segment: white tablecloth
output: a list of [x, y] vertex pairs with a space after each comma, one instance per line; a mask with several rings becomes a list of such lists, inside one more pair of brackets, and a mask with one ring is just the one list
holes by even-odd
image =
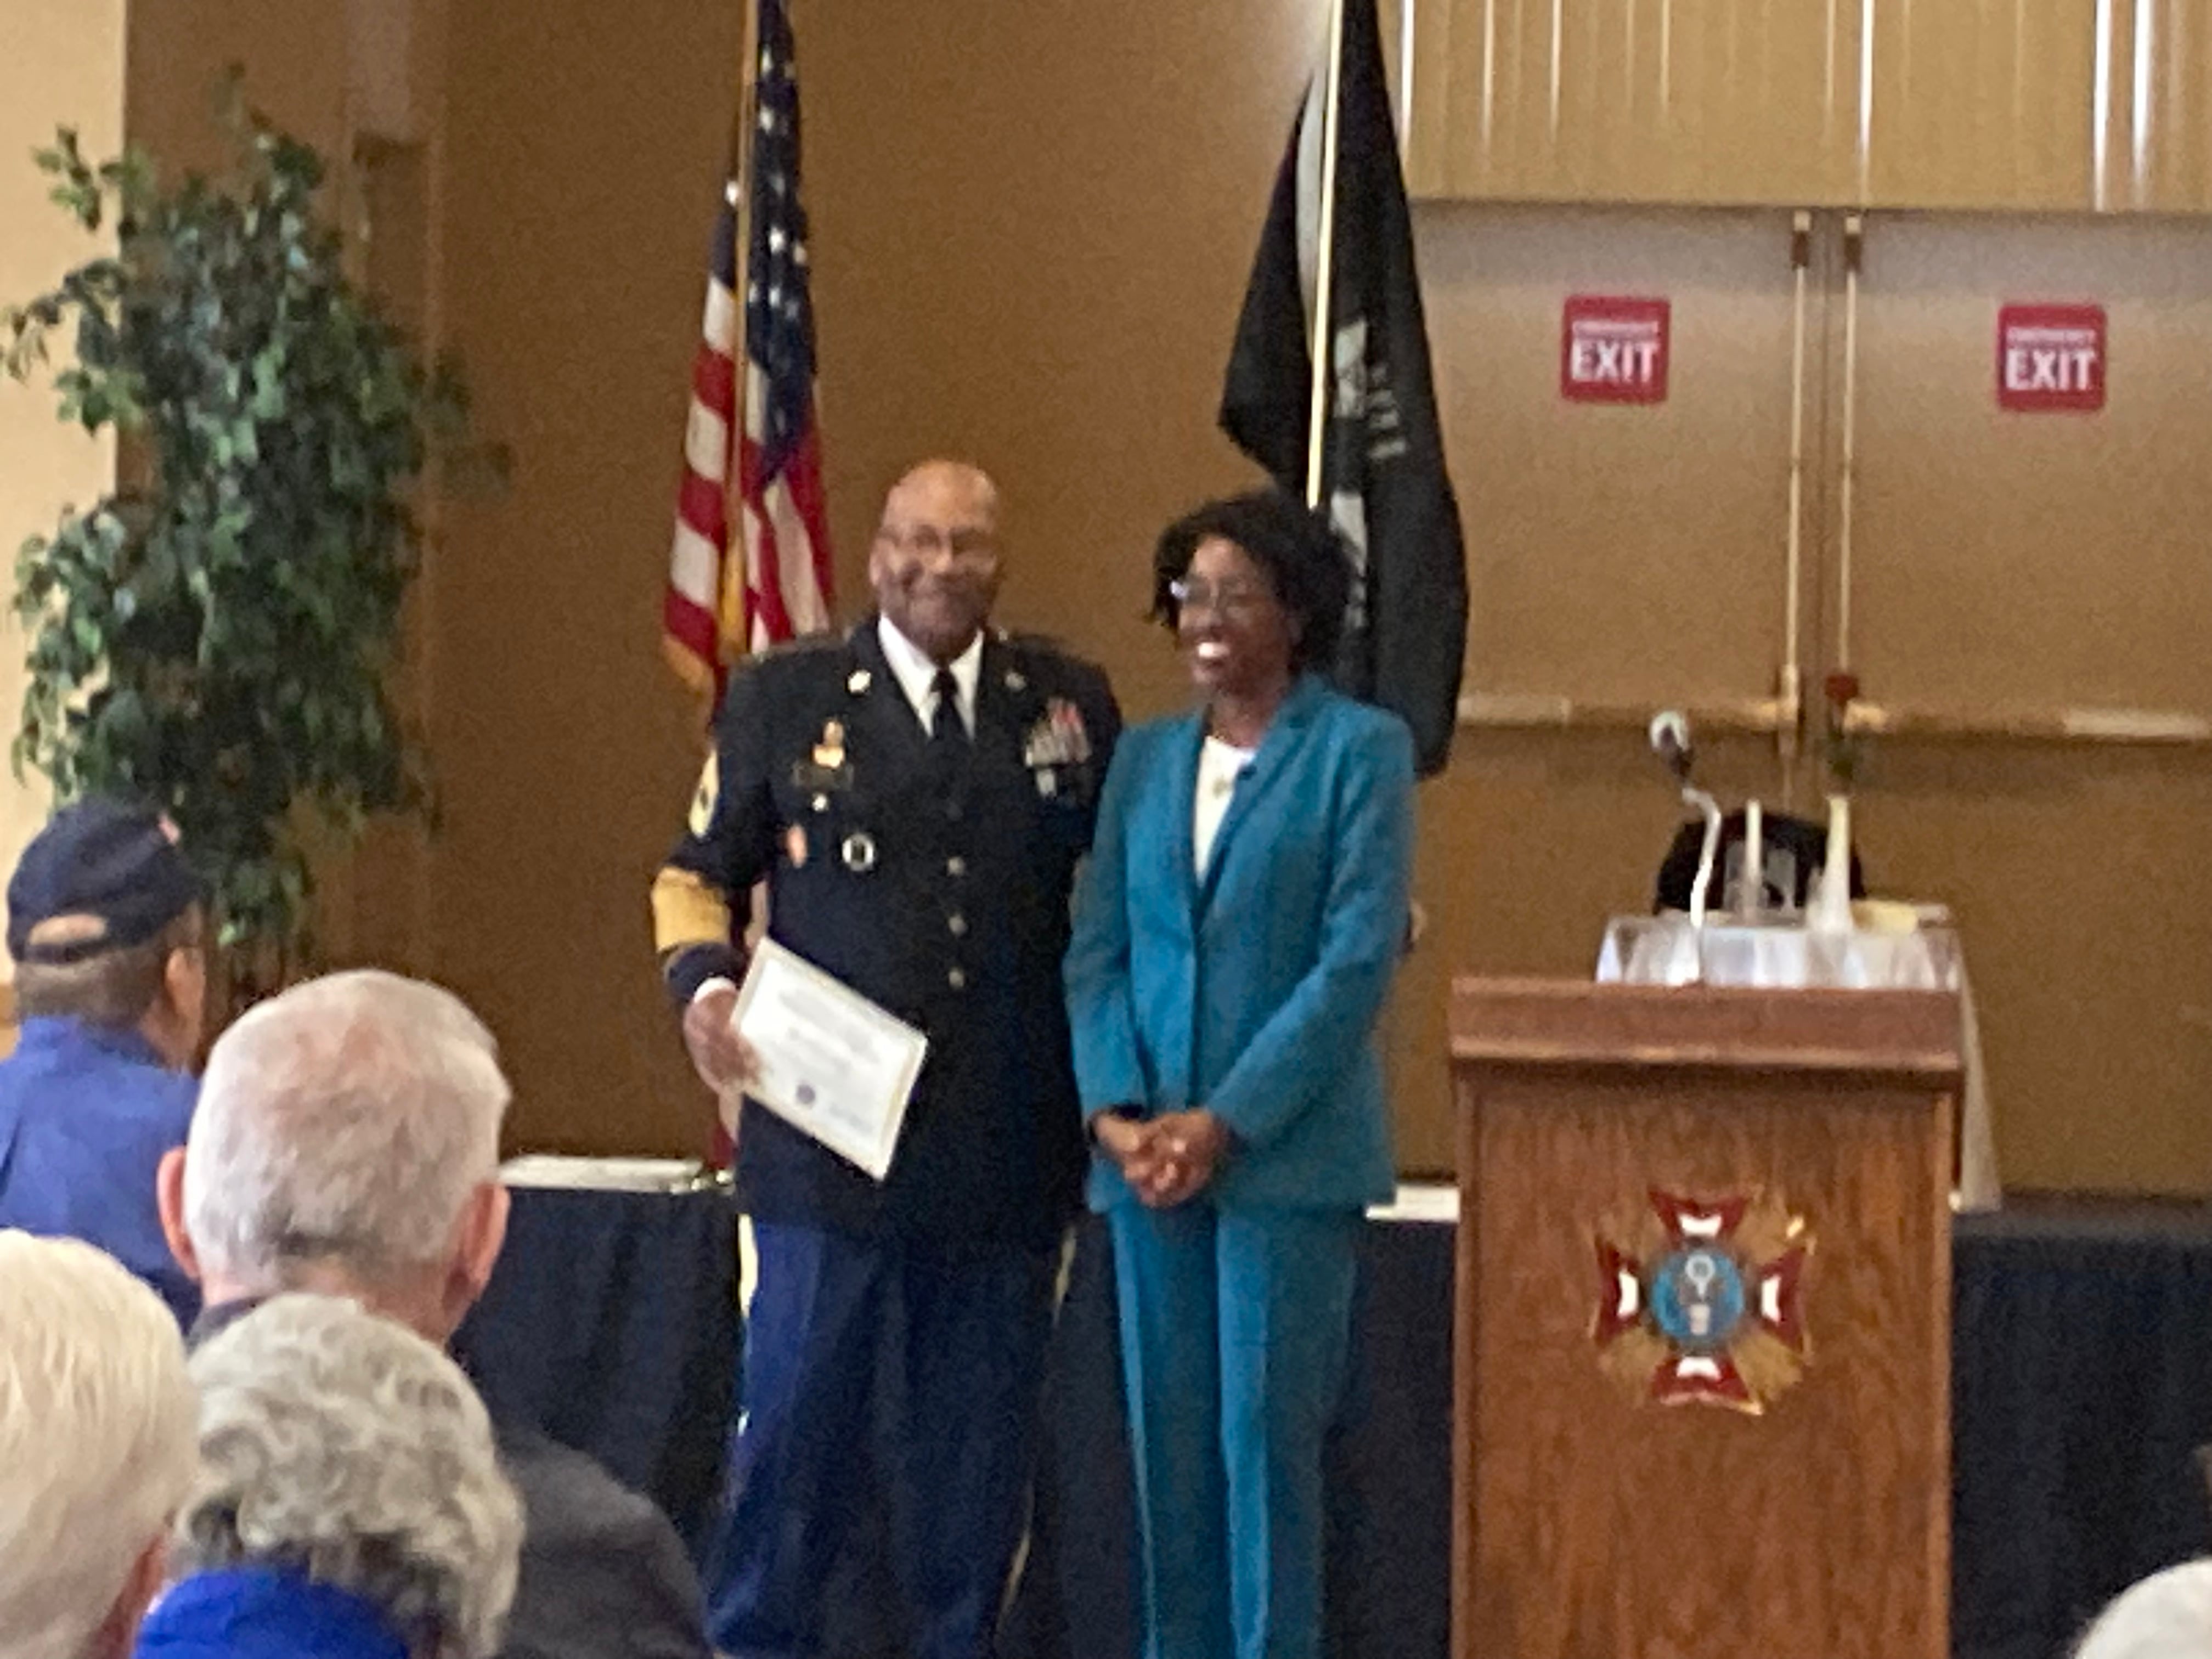
[[1711, 924], [1699, 934], [1683, 915], [1616, 918], [1607, 928], [1595, 976], [1601, 982], [1680, 985], [1692, 983], [1781, 988], [1922, 989], [1957, 991], [1961, 1001], [1963, 1079], [1959, 1186], [1954, 1207], [1962, 1210], [1995, 1210], [2002, 1200], [1974, 1000], [1955, 933], [1948, 927], [1924, 927], [1908, 932], [1820, 934], [1796, 927]]
[[699, 1161], [644, 1157], [585, 1158], [532, 1153], [510, 1158], [501, 1168], [501, 1176], [507, 1186], [605, 1191], [679, 1192], [693, 1189], [702, 1178]]

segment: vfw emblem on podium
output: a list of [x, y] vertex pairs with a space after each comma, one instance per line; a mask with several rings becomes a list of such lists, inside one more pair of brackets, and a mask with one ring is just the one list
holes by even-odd
[[1802, 1273], [1814, 1243], [1804, 1222], [1775, 1196], [1759, 1190], [1716, 1200], [1690, 1199], [1653, 1189], [1648, 1206], [1598, 1228], [1595, 1240], [1602, 1288], [1593, 1329], [1601, 1369], [1635, 1401], [1708, 1405], [1756, 1414], [1799, 1380], [1810, 1357], [1802, 1304]]

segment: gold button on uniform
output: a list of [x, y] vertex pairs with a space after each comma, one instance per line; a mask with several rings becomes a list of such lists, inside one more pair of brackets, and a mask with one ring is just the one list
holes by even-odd
[[968, 931], [968, 924], [963, 915], [957, 913], [949, 916], [947, 923], [949, 931], [955, 938], [964, 937]]
[[954, 990], [963, 989], [967, 981], [967, 976], [962, 968], [955, 967], [949, 971], [947, 977], [948, 985]]
[[945, 867], [948, 874], [956, 878], [965, 876], [967, 866], [964, 859], [957, 854], [948, 858]]

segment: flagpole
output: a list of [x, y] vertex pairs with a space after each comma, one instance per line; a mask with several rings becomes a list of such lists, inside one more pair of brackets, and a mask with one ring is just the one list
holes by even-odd
[[[722, 550], [717, 609], [718, 653], [726, 665], [750, 649], [752, 624], [748, 589], [747, 534], [739, 469], [746, 416], [749, 307], [747, 295], [751, 239], [751, 189], [757, 116], [760, 45], [759, 0], [741, 0], [738, 98], [729, 173], [736, 199], [731, 204], [733, 241], [732, 276], [733, 398], [724, 490], [730, 543]], [[725, 1189], [732, 1184], [738, 1117], [718, 1096], [704, 1164], [708, 1183]], [[749, 892], [743, 934], [748, 951], [764, 929], [765, 885], [757, 882]], [[752, 1242], [749, 1225], [741, 1218], [739, 1242], [741, 1265], [750, 1264]], [[712, 744], [714, 711], [710, 709], [708, 727]]]
[[734, 155], [731, 173], [738, 195], [733, 206], [737, 245], [735, 297], [738, 303], [736, 342], [740, 368], [744, 362], [745, 325], [744, 285], [750, 246], [751, 187], [755, 146], [754, 137], [758, 114], [758, 82], [760, 47], [759, 0], [741, 0], [740, 78]]
[[730, 175], [736, 198], [732, 204], [734, 396], [725, 493], [732, 545], [723, 549], [721, 586], [717, 609], [720, 652], [726, 664], [750, 649], [752, 628], [744, 509], [739, 482], [739, 455], [746, 420], [749, 307], [747, 295], [751, 239], [751, 189], [757, 117], [760, 44], [759, 0], [742, 0], [738, 96]]
[[1319, 507], [1322, 492], [1328, 417], [1333, 375], [1333, 344], [1330, 328], [1334, 258], [1334, 208], [1339, 149], [1346, 0], [1330, 0], [1328, 49], [1325, 70], [1322, 163], [1319, 192], [1313, 319], [1310, 337], [1311, 368], [1305, 498], [1309, 509]]

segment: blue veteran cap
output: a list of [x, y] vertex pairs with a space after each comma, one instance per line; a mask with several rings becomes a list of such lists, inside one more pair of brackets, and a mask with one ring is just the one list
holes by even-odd
[[63, 963], [147, 941], [204, 895], [202, 884], [184, 858], [174, 826], [163, 816], [112, 799], [93, 797], [69, 805], [56, 814], [27, 848], [8, 886], [8, 949], [16, 962]]

